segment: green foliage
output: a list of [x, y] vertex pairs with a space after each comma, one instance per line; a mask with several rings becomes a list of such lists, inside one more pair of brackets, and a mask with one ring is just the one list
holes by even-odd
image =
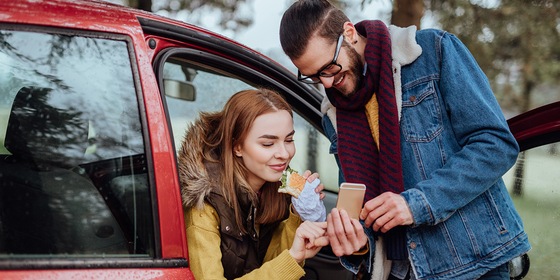
[[[456, 35], [467, 45], [488, 77], [500, 103], [507, 110], [519, 112], [560, 99], [560, 83], [556, 80], [560, 73], [560, 0], [424, 0], [427, 12], [422, 14], [433, 16], [439, 27]], [[235, 33], [253, 24], [253, 12], [247, 12], [254, 0], [156, 0], [152, 6], [155, 11], [165, 10], [176, 18], [183, 18], [189, 22], [199, 24], [203, 18], [211, 14], [219, 14], [216, 21], [221, 28]], [[387, 0], [330, 0], [338, 7], [349, 12]], [[152, 0], [128, 0], [138, 5], [143, 2], [152, 2]], [[283, 1], [288, 5], [295, 0], [274, 0]], [[406, 5], [406, 1], [402, 1], [401, 5]]]
[[467, 45], [489, 78], [503, 106], [518, 111], [524, 111], [531, 108], [529, 96], [535, 91], [545, 88], [550, 89], [556, 88], [556, 92], [545, 93], [540, 91], [538, 94], [548, 94], [550, 100], [543, 100], [542, 104], [559, 98], [557, 78], [560, 74], [560, 48], [558, 44], [560, 40], [560, 1], [552, 0], [510, 0], [506, 1], [470, 0], [450, 0], [446, 1], [430, 0], [427, 6], [443, 29], [455, 34]]
[[218, 14], [217, 23], [223, 30], [230, 30], [234, 32], [247, 28], [253, 23], [253, 13], [245, 11], [241, 12], [239, 11], [251, 6], [253, 0], [159, 0], [121, 0], [129, 6], [155, 12], [164, 11], [174, 18], [184, 17], [182, 19], [195, 24], [200, 24], [202, 18], [212, 14]]

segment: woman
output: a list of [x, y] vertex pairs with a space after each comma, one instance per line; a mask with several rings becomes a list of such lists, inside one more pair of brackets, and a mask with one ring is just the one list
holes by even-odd
[[[306, 259], [314, 256], [328, 241], [325, 235], [326, 223], [303, 222], [290, 206], [290, 196], [278, 193], [279, 179], [295, 154], [293, 117], [290, 105], [277, 93], [265, 89], [240, 91], [232, 96], [222, 111], [211, 113], [201, 113], [200, 118], [188, 128], [179, 154], [180, 174], [191, 269], [196, 279], [300, 279], [304, 274], [301, 264]], [[319, 176], [306, 171], [303, 175], [310, 182]], [[321, 184], [315, 192], [323, 188]]]

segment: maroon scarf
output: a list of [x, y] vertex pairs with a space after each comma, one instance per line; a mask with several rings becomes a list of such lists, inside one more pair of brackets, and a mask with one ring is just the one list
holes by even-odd
[[[329, 100], [337, 109], [336, 114], [338, 137], [338, 155], [344, 178], [348, 182], [362, 183], [367, 185], [365, 202], [386, 191], [401, 193], [404, 189], [402, 171], [400, 143], [400, 132], [393, 78], [390, 34], [387, 27], [382, 21], [363, 21], [355, 25], [358, 32], [368, 38], [364, 54], [367, 65], [367, 71], [362, 83], [352, 97], [345, 97], [335, 89], [331, 88], [326, 90]], [[399, 259], [406, 258], [406, 250], [404, 236], [404, 230], [400, 226], [386, 234], [388, 257], [392, 259]], [[375, 92], [379, 106], [379, 151], [377, 148], [371, 132], [366, 113], [365, 106], [370, 100]]]

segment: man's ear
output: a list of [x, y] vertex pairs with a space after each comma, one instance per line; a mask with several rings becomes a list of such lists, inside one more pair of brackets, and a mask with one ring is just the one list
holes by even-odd
[[354, 26], [351, 22], [348, 21], [343, 24], [343, 34], [345, 39], [347, 43], [353, 45], [357, 41], [359, 36], [357, 31]]

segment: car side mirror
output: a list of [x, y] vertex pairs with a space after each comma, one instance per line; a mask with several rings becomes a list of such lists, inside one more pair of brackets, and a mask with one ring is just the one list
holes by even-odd
[[196, 97], [196, 89], [192, 82], [188, 81], [184, 81], [168, 79], [164, 79], [164, 87], [165, 95], [171, 97], [183, 100], [190, 101], [195, 101]]
[[524, 278], [527, 274], [529, 270], [530, 266], [529, 256], [527, 254], [523, 254], [523, 255], [517, 257], [511, 260], [509, 263], [510, 279], [513, 280], [519, 280]]

